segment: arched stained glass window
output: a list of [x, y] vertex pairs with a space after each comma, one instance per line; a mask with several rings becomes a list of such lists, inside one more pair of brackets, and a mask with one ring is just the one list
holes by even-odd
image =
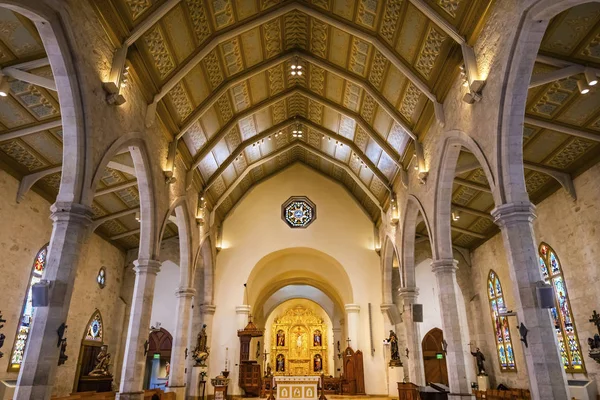
[[488, 296], [493, 327], [495, 334], [495, 345], [497, 350], [501, 371], [516, 371], [516, 366], [513, 349], [508, 318], [498, 314], [506, 311], [501, 283], [496, 273], [492, 270], [490, 270], [487, 283], [488, 287]]
[[99, 342], [103, 342], [103, 325], [102, 318], [99, 311], [97, 309], [92, 316], [90, 320], [86, 329], [84, 340], [87, 341]]
[[566, 371], [573, 373], [585, 373], [585, 367], [578, 338], [568, 295], [566, 284], [563, 277], [562, 268], [558, 257], [552, 248], [547, 243], [541, 243], [539, 249], [540, 268], [545, 281], [553, 285], [555, 293], [555, 307], [551, 309], [551, 313], [555, 330], [557, 336], [562, 362]]
[[32, 297], [31, 286], [41, 280], [46, 266], [48, 248], [45, 245], [37, 254], [33, 264], [30, 278], [26, 293], [25, 301], [22, 310], [20, 322], [16, 333], [16, 337], [11, 355], [8, 371], [13, 372], [19, 371], [23, 358], [29, 334], [33, 316]]

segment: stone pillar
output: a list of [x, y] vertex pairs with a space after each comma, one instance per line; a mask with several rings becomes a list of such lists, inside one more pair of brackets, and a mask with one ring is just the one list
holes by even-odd
[[402, 312], [403, 325], [406, 338], [406, 347], [401, 349], [399, 350], [406, 355], [406, 348], [409, 350], [405, 371], [407, 371], [408, 379], [413, 383], [421, 386], [425, 385], [424, 371], [422, 349], [420, 337], [420, 329], [418, 323], [413, 321], [412, 305], [416, 303], [418, 294], [418, 288], [414, 287], [408, 287], [404, 288], [400, 288], [398, 292], [399, 302]]
[[346, 317], [347, 335], [350, 340], [350, 345], [354, 351], [360, 350], [359, 333], [359, 325], [360, 323], [359, 318], [360, 306], [357, 304], [346, 304], [345, 307], [346, 313]]
[[251, 307], [252, 306], [246, 305], [239, 305], [241, 306], [236, 306], [237, 324], [238, 329], [241, 330], [245, 328], [248, 322], [248, 318], [250, 313]]
[[522, 346], [525, 357], [532, 399], [567, 399], [569, 394], [566, 384], [566, 375], [560, 361], [557, 339], [552, 325], [549, 310], [539, 308], [536, 290], [537, 283], [542, 281], [536, 242], [534, 236], [532, 221], [535, 217], [535, 208], [530, 202], [506, 204], [496, 208], [491, 212], [495, 222], [500, 226], [502, 233], [514, 295], [514, 305], [517, 316], [519, 322], [524, 324], [529, 331], [527, 338], [529, 347]]
[[134, 270], [136, 274], [132, 300], [127, 340], [125, 349], [119, 395], [118, 399], [133, 400], [143, 400], [143, 380], [146, 358], [144, 354], [144, 342], [148, 340], [152, 305], [157, 274], [160, 269], [161, 263], [156, 260], [147, 260], [139, 259], [134, 262]]
[[460, 394], [467, 394], [471, 392], [470, 385], [467, 378], [467, 368], [465, 354], [465, 350], [468, 344], [463, 342], [463, 330], [468, 328], [461, 325], [460, 320], [458, 293], [458, 287], [456, 279], [457, 261], [452, 259], [433, 260], [432, 268], [436, 278], [439, 294], [439, 298], [440, 310], [442, 318], [442, 327], [444, 338], [447, 344], [447, 350], [446, 359], [448, 370], [449, 385], [452, 393]]
[[[35, 308], [33, 320], [23, 361], [21, 365], [14, 399], [50, 399], [60, 352], [57, 346], [57, 330], [67, 319], [79, 259], [84, 243], [88, 236], [92, 213], [91, 208], [79, 204], [67, 203], [55, 203], [51, 208], [51, 218], [53, 222], [53, 229], [50, 242], [46, 268], [44, 274], [44, 279], [49, 281], [49, 306]], [[76, 341], [75, 334], [68, 336], [72, 341]]]
[[185, 352], [188, 342], [189, 329], [192, 300], [196, 290], [192, 288], [180, 288], [176, 291], [177, 303], [177, 307], [176, 330], [172, 348], [170, 363], [170, 375], [168, 381], [168, 387], [167, 391], [176, 393], [176, 399], [183, 399], [185, 396]]

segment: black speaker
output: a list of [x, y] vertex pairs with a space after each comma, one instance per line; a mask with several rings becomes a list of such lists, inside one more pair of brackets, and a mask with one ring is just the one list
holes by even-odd
[[48, 292], [49, 286], [48, 288], [49, 283], [45, 280], [41, 280], [40, 282], [33, 284], [31, 288], [32, 292], [32, 307], [47, 307], [49, 302], [48, 297]]
[[423, 305], [421, 304], [412, 304], [412, 308], [413, 322], [423, 322]]
[[554, 287], [550, 285], [546, 285], [542, 286], [537, 286], [537, 292], [538, 300], [540, 307], [546, 309], [553, 308], [557, 305], [555, 303], [555, 298]]

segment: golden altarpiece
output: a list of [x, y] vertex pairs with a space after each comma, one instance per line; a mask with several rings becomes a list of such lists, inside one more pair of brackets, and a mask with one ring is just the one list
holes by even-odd
[[328, 352], [327, 327], [322, 318], [315, 315], [313, 311], [302, 306], [296, 306], [285, 311], [283, 315], [274, 319], [271, 330], [271, 363], [274, 375], [318, 375], [327, 372], [327, 356]]

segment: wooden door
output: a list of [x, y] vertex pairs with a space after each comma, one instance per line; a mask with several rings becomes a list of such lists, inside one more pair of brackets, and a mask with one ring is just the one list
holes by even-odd
[[426, 383], [441, 383], [445, 385], [449, 385], [446, 361], [442, 346], [443, 338], [443, 331], [437, 328], [433, 328], [424, 336], [422, 343], [422, 349], [424, 361], [424, 366]]

